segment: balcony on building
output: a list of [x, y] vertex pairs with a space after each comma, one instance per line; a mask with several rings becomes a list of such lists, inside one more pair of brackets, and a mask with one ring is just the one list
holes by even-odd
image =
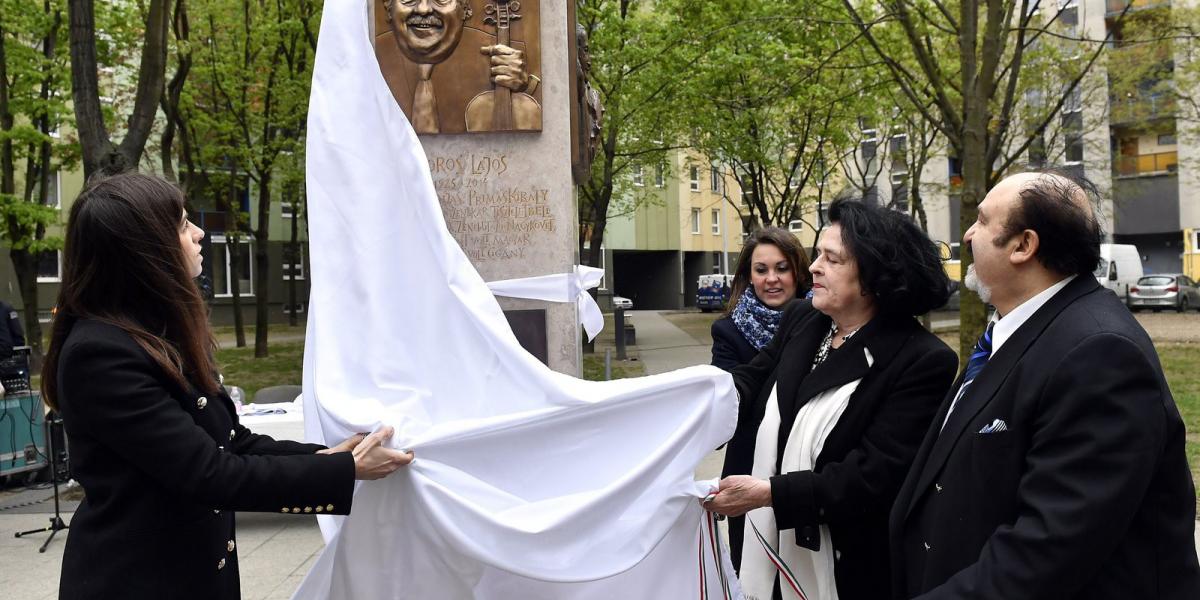
[[1144, 124], [1174, 118], [1178, 111], [1178, 100], [1172, 96], [1165, 94], [1148, 94], [1129, 97], [1110, 97], [1111, 108], [1110, 117], [1110, 124], [1115, 127]]
[[1114, 166], [1117, 177], [1122, 178], [1172, 174], [1177, 173], [1178, 167], [1177, 151], [1169, 151], [1132, 156], [1114, 156]]
[[1114, 17], [1119, 15], [1126, 10], [1126, 7], [1131, 5], [1130, 12], [1164, 6], [1171, 6], [1170, 0], [1106, 0], [1106, 17]]

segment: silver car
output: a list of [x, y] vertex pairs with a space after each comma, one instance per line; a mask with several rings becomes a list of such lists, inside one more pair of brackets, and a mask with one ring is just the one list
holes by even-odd
[[1156, 274], [1141, 277], [1129, 290], [1128, 303], [1131, 310], [1135, 311], [1140, 309], [1149, 308], [1157, 312], [1164, 308], [1171, 308], [1179, 312], [1194, 309], [1200, 310], [1200, 292], [1195, 281], [1182, 274]]

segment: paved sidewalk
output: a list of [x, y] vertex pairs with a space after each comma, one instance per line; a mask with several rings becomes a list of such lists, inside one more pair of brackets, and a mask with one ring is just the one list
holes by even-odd
[[711, 360], [711, 346], [699, 344], [694, 338], [670, 322], [658, 311], [636, 311], [629, 311], [636, 330], [638, 356], [645, 366], [646, 374], [655, 374], [695, 365], [708, 365]]
[[[245, 600], [285, 600], [291, 597], [323, 546], [323, 542], [314, 516], [288, 516], [265, 513], [239, 513], [237, 517], [238, 548], [242, 595]], [[16, 539], [13, 533], [45, 526], [51, 514], [42, 513], [18, 513], [6, 511], [0, 513], [0, 594], [7, 600], [52, 600], [56, 598], [64, 544], [71, 530], [58, 532], [44, 554], [37, 552], [47, 535], [40, 533]], [[63, 518], [69, 524], [72, 515], [64, 513]]]

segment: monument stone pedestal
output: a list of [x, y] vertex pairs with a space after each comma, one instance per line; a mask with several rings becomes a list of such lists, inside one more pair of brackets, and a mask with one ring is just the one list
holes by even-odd
[[[525, 0], [519, 5], [523, 15], [512, 23], [513, 46], [525, 49], [525, 63], [537, 79], [536, 92], [525, 94], [541, 103], [541, 131], [446, 132], [464, 129], [452, 109], [493, 88], [477, 90], [479, 83], [455, 80], [466, 72], [440, 69], [481, 61], [486, 70], [490, 58], [471, 42], [497, 31], [485, 18], [494, 18], [504, 0], [457, 0], [453, 15], [417, 15], [451, 28], [451, 17], [467, 16], [462, 22], [463, 34], [452, 56], [435, 65], [431, 69], [439, 133], [425, 133], [414, 123], [429, 163], [447, 227], [486, 282], [572, 272], [577, 262], [577, 215], [572, 170], [571, 82], [576, 70], [571, 62], [575, 41], [573, 17], [566, 2]], [[580, 375], [580, 327], [575, 302], [560, 303], [500, 297], [499, 301], [523, 346], [559, 372]], [[393, 93], [412, 122], [414, 105], [420, 105], [423, 81], [410, 86], [400, 71], [407, 57], [388, 46], [404, 35], [403, 15], [389, 16], [382, 0], [370, 0], [374, 8], [376, 54]], [[540, 29], [534, 39], [530, 24]], [[437, 78], [451, 78], [448, 84]]]

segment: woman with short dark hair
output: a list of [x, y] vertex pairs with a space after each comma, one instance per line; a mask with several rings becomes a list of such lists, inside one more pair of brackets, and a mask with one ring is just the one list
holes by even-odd
[[713, 339], [711, 364], [727, 371], [748, 362], [772, 339], [782, 316], [784, 307], [796, 297], [803, 297], [809, 290], [808, 259], [797, 238], [789, 231], [774, 226], [757, 230], [749, 236], [739, 255], [727, 308], [724, 316], [712, 323], [711, 334]]
[[236, 411], [220, 382], [213, 356], [215, 345], [195, 278], [201, 274], [203, 232], [187, 219], [184, 196], [174, 185], [154, 177], [129, 172], [89, 183], [74, 202], [66, 228], [62, 282], [42, 376], [45, 403], [61, 412], [71, 453], [71, 472], [86, 494], [73, 519], [63, 558], [59, 598], [158, 599], [162, 598], [239, 599], [240, 593], [233, 510], [312, 514], [349, 514], [355, 479], [380, 479], [412, 460], [412, 455], [380, 446], [392, 431], [387, 427], [368, 436], [356, 436], [331, 449], [253, 434], [238, 423]]
[[717, 494], [704, 504], [711, 511], [735, 517], [730, 524], [731, 545], [744, 591], [755, 598], [803, 598], [876, 599], [890, 597], [888, 513], [919, 445], [955, 375], [957, 362], [954, 352], [913, 318], [944, 303], [949, 291], [936, 246], [910, 219], [894, 211], [857, 202], [840, 202], [830, 207], [831, 226], [822, 233], [810, 271], [813, 276], [813, 300], [793, 303], [785, 311], [773, 340], [748, 364], [732, 371], [741, 401], [738, 426], [726, 450], [724, 473]]

